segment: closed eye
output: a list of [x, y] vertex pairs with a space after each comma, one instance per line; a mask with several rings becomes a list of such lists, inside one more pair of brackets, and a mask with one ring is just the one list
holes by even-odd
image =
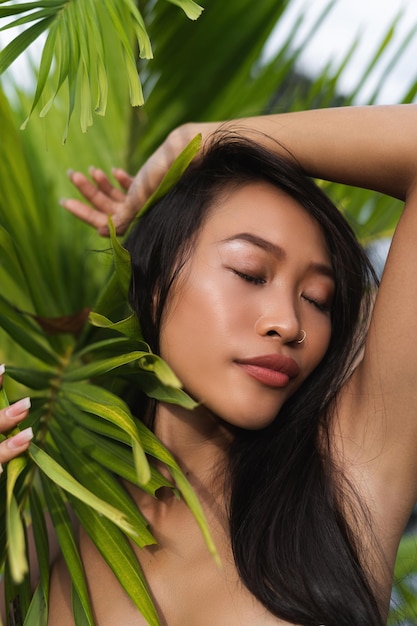
[[331, 307], [326, 303], [324, 303], [311, 297], [304, 295], [303, 294], [303, 299], [311, 304], [315, 307], [320, 311], [322, 312], [329, 313], [331, 309]]
[[232, 269], [233, 273], [243, 280], [244, 280], [249, 283], [256, 285], [262, 285], [266, 283], [266, 280], [263, 278], [247, 274], [243, 272], [241, 272], [235, 269]]

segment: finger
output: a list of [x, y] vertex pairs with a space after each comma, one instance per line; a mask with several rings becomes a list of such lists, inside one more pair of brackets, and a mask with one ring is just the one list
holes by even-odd
[[162, 180], [168, 168], [164, 163], [159, 161], [154, 154], [145, 164], [131, 182], [125, 201], [113, 215], [113, 221], [117, 234], [123, 234], [141, 208], [156, 189]]
[[0, 411], [0, 432], [5, 432], [12, 429], [15, 425], [24, 419], [28, 414], [29, 409], [31, 405], [30, 398], [26, 397], [11, 405], [1, 410]]
[[0, 471], [2, 471], [2, 464], [14, 458], [23, 452], [28, 448], [33, 437], [33, 432], [31, 427], [28, 428], [5, 440], [0, 445]]
[[112, 173], [115, 178], [116, 179], [123, 189], [128, 190], [130, 187], [133, 181], [133, 177], [129, 175], [126, 171], [120, 168], [113, 168]]
[[209, 124], [188, 124], [177, 128], [169, 134], [167, 138], [147, 160], [140, 169], [133, 179], [127, 195], [127, 203], [126, 208], [118, 212], [117, 219], [121, 221], [126, 220], [129, 211], [131, 219], [135, 214], [157, 188], [175, 159], [197, 133]]
[[81, 194], [85, 197], [87, 201], [93, 205], [95, 209], [108, 215], [114, 213], [117, 204], [112, 197], [105, 193], [99, 188], [88, 178], [80, 172], [74, 172], [70, 170], [68, 174], [71, 181]]
[[78, 218], [95, 228], [101, 233], [107, 229], [108, 217], [107, 213], [101, 213], [90, 206], [76, 199], [61, 199], [60, 204], [67, 210]]
[[125, 193], [121, 190], [112, 184], [107, 176], [104, 171], [98, 168], [90, 167], [89, 171], [93, 179], [97, 186], [98, 190], [117, 202], [123, 202], [125, 198]]
[[[117, 206], [117, 210], [113, 214], [113, 221], [117, 234], [123, 234], [137, 213], [158, 186], [174, 160], [197, 132], [195, 125], [187, 125], [174, 130], [168, 137], [148, 159], [133, 179], [124, 171], [116, 168], [112, 173], [121, 186], [128, 190], [125, 201]], [[100, 234], [107, 234], [106, 231]]]

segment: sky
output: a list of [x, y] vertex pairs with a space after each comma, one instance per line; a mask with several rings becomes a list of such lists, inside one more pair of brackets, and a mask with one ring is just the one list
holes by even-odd
[[[378, 47], [394, 18], [402, 12], [392, 43], [392, 52], [384, 57], [367, 83], [366, 87], [359, 95], [358, 105], [372, 92], [372, 88], [386, 72], [387, 64], [394, 49], [404, 41], [411, 29], [417, 25], [417, 0], [336, 0], [333, 8], [316, 32], [309, 45], [305, 50], [300, 60], [300, 67], [310, 74], [320, 70], [329, 61], [336, 63], [341, 60], [355, 38], [360, 34], [360, 42], [356, 52], [341, 77], [341, 87], [350, 90]], [[377, 103], [386, 104], [398, 102], [407, 90], [407, 86], [417, 79], [417, 31], [412, 38], [409, 46], [392, 73], [387, 77]], [[271, 46], [282, 39], [298, 15], [304, 15], [307, 30], [330, 0], [292, 0], [286, 13], [271, 39]]]

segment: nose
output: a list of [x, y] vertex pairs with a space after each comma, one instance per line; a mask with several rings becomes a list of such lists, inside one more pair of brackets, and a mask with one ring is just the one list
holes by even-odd
[[295, 308], [291, 300], [285, 302], [281, 300], [274, 303], [274, 307], [269, 307], [268, 310], [263, 312], [256, 322], [255, 327], [257, 334], [263, 337], [273, 337], [280, 338], [283, 343], [295, 342], [300, 338], [301, 328], [300, 322]]

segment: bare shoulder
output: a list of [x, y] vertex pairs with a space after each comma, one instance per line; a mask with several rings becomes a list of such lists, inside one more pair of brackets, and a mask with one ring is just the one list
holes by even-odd
[[[193, 518], [183, 502], [179, 502], [169, 511], [163, 507], [158, 511], [150, 505], [149, 510], [153, 509], [152, 522], [159, 529], [153, 528], [159, 545], [136, 550], [136, 555], [144, 573], [159, 616], [161, 626], [243, 626], [285, 626], [284, 622], [268, 613], [242, 585], [236, 571], [227, 538], [218, 529], [214, 528], [215, 540], [221, 554], [222, 568], [218, 567], [209, 553]], [[132, 626], [146, 626], [146, 622], [138, 609], [124, 592], [115, 576], [87, 535], [81, 529], [79, 540], [80, 550], [85, 569], [91, 599], [95, 622], [101, 626], [114, 626], [117, 622]], [[63, 626], [74, 626], [71, 610], [71, 582], [64, 562], [61, 558], [55, 564], [52, 576], [49, 625], [58, 623]], [[138, 496], [144, 504], [142, 495]]]

